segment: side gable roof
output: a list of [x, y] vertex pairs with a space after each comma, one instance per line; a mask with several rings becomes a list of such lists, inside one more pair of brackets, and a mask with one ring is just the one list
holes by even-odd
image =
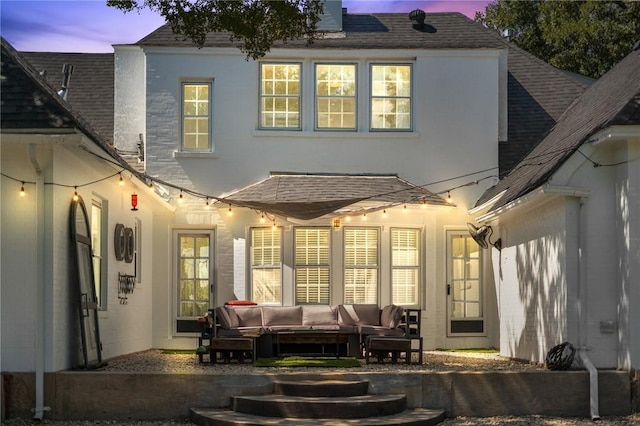
[[[381, 14], [343, 14], [343, 33], [333, 33], [328, 37], [315, 40], [312, 45], [307, 45], [306, 40], [293, 40], [285, 43], [277, 42], [273, 48], [344, 49], [436, 49], [499, 48], [505, 48], [499, 35], [487, 29], [459, 13], [427, 13], [425, 29], [419, 30], [413, 29], [408, 13], [385, 13]], [[177, 37], [172, 31], [170, 24], [166, 24], [147, 36], [138, 41], [135, 45], [146, 46], [173, 47], [194, 47], [193, 41]], [[230, 40], [230, 32], [212, 32], [207, 37], [204, 47], [237, 47], [239, 43]]]
[[564, 112], [555, 126], [543, 140], [514, 168], [512, 172], [484, 194], [478, 202], [478, 206], [502, 193], [503, 194], [491, 208], [492, 211], [530, 192], [545, 183], [558, 168], [584, 143], [593, 135], [599, 131], [613, 125], [640, 124], [640, 50], [634, 50], [595, 83]]
[[508, 60], [508, 129], [507, 141], [500, 141], [499, 154], [500, 177], [505, 176], [549, 131], [567, 108], [577, 97], [581, 95], [594, 80], [582, 76], [575, 78], [566, 72], [556, 68], [516, 46], [505, 41], [509, 47]]
[[108, 144], [113, 144], [114, 115], [114, 55], [110, 53], [102, 54], [90, 53], [60, 53], [38, 52], [23, 52], [19, 53], [39, 72], [46, 71], [45, 78], [53, 88], [59, 88], [62, 82], [62, 68], [64, 63], [75, 66], [71, 76], [66, 101], [85, 118]]
[[57, 129], [67, 131], [77, 129], [89, 138], [124, 168], [140, 176], [92, 127], [89, 123], [71, 108], [44, 79], [4, 38], [0, 38], [1, 49], [0, 108], [0, 127], [2, 132], [22, 131], [29, 130], [38, 132], [44, 129]]

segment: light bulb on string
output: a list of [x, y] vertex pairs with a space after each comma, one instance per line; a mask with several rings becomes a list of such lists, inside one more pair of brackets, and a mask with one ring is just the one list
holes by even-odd
[[345, 217], [345, 221], [348, 222], [352, 221], [351, 220], [351, 215], [350, 217], [349, 215]]
[[184, 201], [184, 199], [182, 190], [181, 189], [178, 200], [179, 203], [183, 203]]
[[387, 218], [387, 213], [385, 208], [382, 213], [382, 218], [385, 219]]
[[230, 204], [228, 208], [227, 214], [229, 217], [233, 216], [233, 211]]
[[446, 199], [447, 203], [451, 204], [453, 201], [453, 200], [449, 191], [447, 191], [447, 197]]
[[265, 223], [266, 219], [265, 218], [264, 213], [261, 214], [260, 223]]
[[77, 192], [77, 186], [74, 186], [74, 190], [73, 201], [77, 202], [79, 200], [79, 196]]
[[361, 220], [364, 221], [368, 220], [367, 219], [367, 214], [365, 213], [363, 213]]
[[423, 199], [421, 202], [421, 206], [424, 210], [425, 209], [427, 208], [427, 204], [426, 200]]
[[124, 180], [120, 171], [119, 176], [119, 186], [122, 187], [124, 186]]
[[25, 197], [26, 193], [24, 187], [25, 182], [23, 181], [21, 186], [20, 193], [19, 193], [21, 197]]
[[207, 196], [205, 204], [205, 209], [208, 210], [210, 209], [209, 199]]
[[405, 204], [404, 203], [403, 210], [402, 209], [403, 213], [407, 213], [407, 205]]

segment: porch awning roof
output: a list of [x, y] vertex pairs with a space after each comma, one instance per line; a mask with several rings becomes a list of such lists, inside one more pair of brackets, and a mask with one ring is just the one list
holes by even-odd
[[[447, 205], [446, 201], [438, 195], [394, 175], [307, 174], [274, 172], [266, 179], [219, 198], [221, 202], [240, 207], [244, 207], [277, 215], [302, 220], [311, 220], [327, 215], [338, 215], [356, 211], [371, 211], [400, 204], [423, 203], [434, 205]], [[347, 211], [342, 210], [357, 203], [360, 205]]]

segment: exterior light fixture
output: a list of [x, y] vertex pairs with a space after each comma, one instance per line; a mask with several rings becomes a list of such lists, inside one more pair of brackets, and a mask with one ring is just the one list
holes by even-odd
[[336, 229], [341, 227], [341, 222], [340, 218], [337, 218], [333, 219], [333, 227], [336, 228]]
[[131, 211], [137, 211], [138, 199], [138, 197], [136, 193], [132, 193], [131, 196], [131, 204], [132, 206]]

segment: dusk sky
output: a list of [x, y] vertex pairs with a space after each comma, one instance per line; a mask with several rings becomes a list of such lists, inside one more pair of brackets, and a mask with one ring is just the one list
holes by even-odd
[[[139, 14], [135, 12], [125, 14], [118, 9], [106, 7], [106, 0], [33, 0], [0, 0], [0, 33], [13, 47], [20, 51], [81, 52], [113, 52], [112, 44], [133, 44], [165, 23], [160, 16], [147, 10]], [[384, 12], [407, 12], [419, 8], [427, 12], [460, 12], [472, 18], [476, 11], [483, 11], [490, 0], [406, 0], [402, 1], [380, 0], [343, 0], [343, 6], [351, 13]]]

